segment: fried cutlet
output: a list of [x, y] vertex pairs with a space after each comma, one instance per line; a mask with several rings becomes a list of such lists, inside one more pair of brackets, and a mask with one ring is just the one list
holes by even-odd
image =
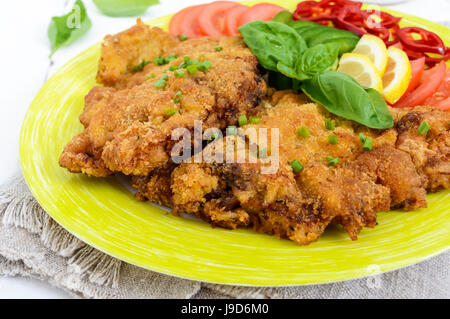
[[[205, 38], [182, 41], [169, 50], [178, 57], [165, 65], [149, 64], [142, 70], [130, 76], [128, 67], [144, 56], [130, 60], [119, 54], [113, 59], [108, 56], [114, 55], [110, 51], [121, 52], [120, 47], [126, 45], [125, 51], [141, 51], [142, 41], [147, 40], [138, 30], [148, 28], [148, 32], [154, 32], [149, 27], [140, 24], [119, 35], [117, 39], [128, 39], [114, 41], [115, 37], [107, 38], [106, 43], [114, 43], [114, 49], [103, 48], [99, 76], [104, 84], [113, 74], [118, 74], [116, 86], [124, 86], [126, 88], [94, 87], [85, 98], [85, 108], [79, 119], [86, 129], [74, 138], [65, 148], [60, 158], [60, 165], [75, 173], [81, 172], [92, 176], [105, 176], [115, 172], [143, 176], [155, 169], [163, 167], [169, 162], [172, 145], [171, 136], [173, 130], [177, 128], [192, 129], [196, 120], [202, 121], [203, 128], [214, 127], [221, 129], [237, 123], [237, 114], [246, 114], [258, 104], [260, 99], [267, 94], [267, 88], [257, 69], [258, 61], [239, 37], [223, 38]], [[184, 62], [187, 53], [190, 59], [212, 62], [209, 69], [190, 75], [184, 69], [185, 77], [177, 77], [174, 72], [168, 70], [170, 66], [178, 66]], [[161, 31], [157, 31], [158, 35], [155, 39], [148, 40], [147, 46], [165, 47], [167, 38], [159, 40]], [[161, 88], [155, 87], [155, 81], [160, 80], [165, 73], [167, 77], [166, 85]], [[182, 92], [179, 101], [173, 101], [177, 92]], [[116, 65], [127, 65], [116, 72]], [[167, 115], [166, 110], [176, 111], [174, 115]], [[221, 51], [214, 50], [219, 45], [223, 47]], [[133, 35], [137, 37], [136, 42], [130, 39]]]
[[[183, 212], [194, 214], [214, 225], [228, 228], [251, 227], [258, 231], [293, 240], [301, 244], [307, 244], [318, 239], [330, 222], [341, 224], [354, 240], [362, 228], [376, 226], [376, 212], [399, 208], [409, 210], [426, 207], [426, 190], [431, 190], [424, 181], [422, 176], [410, 153], [397, 147], [403, 132], [399, 128], [402, 123], [408, 123], [408, 112], [403, 115], [395, 128], [385, 131], [371, 130], [349, 121], [337, 118], [317, 104], [307, 103], [303, 96], [289, 92], [277, 92], [268, 100], [263, 103], [266, 107], [260, 109], [261, 121], [257, 124], [246, 125], [245, 128], [279, 128], [279, 146], [280, 166], [276, 174], [261, 174], [261, 160], [254, 163], [198, 163], [184, 163], [174, 169], [170, 175], [165, 175], [165, 196], [172, 196], [167, 202], [176, 214]], [[134, 183], [140, 198], [158, 199], [156, 188], [144, 183]], [[373, 150], [363, 151], [359, 133], [373, 139]], [[294, 174], [288, 162], [298, 159], [305, 166], [300, 173]], [[299, 126], [308, 127], [310, 134], [306, 139], [296, 134]], [[448, 128], [437, 126], [436, 135], [449, 137]], [[326, 159], [327, 155], [341, 160], [337, 166], [329, 166]], [[336, 129], [332, 131], [326, 129], [325, 120], [335, 121]], [[332, 146], [327, 139], [330, 134], [338, 136], [338, 144]], [[209, 154], [208, 148], [215, 147], [211, 144], [203, 151]], [[434, 114], [432, 110], [426, 109], [427, 114]], [[222, 140], [225, 145], [231, 137]], [[448, 157], [442, 161], [448, 162]]]

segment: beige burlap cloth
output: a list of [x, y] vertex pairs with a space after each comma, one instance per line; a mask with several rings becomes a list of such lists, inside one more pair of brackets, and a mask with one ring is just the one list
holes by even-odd
[[115, 259], [89, 246], [70, 234], [50, 218], [48, 214], [42, 209], [29, 190], [21, 174], [19, 174], [0, 191], [0, 275], [9, 276], [24, 276], [36, 278], [46, 281], [75, 295], [86, 298], [450, 298], [450, 252], [445, 253], [416, 265], [395, 271], [366, 278], [331, 284], [278, 288], [265, 287], [257, 288], [210, 284], [167, 276], [137, 267]]

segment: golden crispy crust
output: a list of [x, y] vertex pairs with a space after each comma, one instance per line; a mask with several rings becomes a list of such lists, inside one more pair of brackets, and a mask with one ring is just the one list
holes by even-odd
[[102, 44], [102, 49], [97, 78], [97, 82], [112, 87], [121, 87], [125, 86], [128, 80], [133, 74], [133, 68], [144, 60], [153, 61], [155, 58], [165, 54], [169, 49], [179, 43], [178, 39], [170, 35], [159, 28], [151, 28], [138, 19], [136, 25], [124, 31], [112, 36], [110, 35], [106, 36]]
[[[257, 231], [290, 239], [300, 244], [307, 244], [318, 239], [330, 223], [340, 223], [352, 239], [356, 239], [362, 228], [376, 226], [376, 213], [396, 208], [408, 210], [426, 207], [426, 189], [430, 190], [428, 179], [424, 180], [422, 171], [430, 172], [430, 161], [426, 162], [426, 169], [416, 163], [410, 153], [396, 146], [402, 145], [400, 137], [406, 132], [402, 127], [408, 127], [409, 135], [418, 130], [413, 121], [414, 116], [407, 112], [398, 117], [396, 128], [385, 131], [371, 130], [342, 119], [337, 119], [318, 105], [305, 102], [304, 97], [290, 92], [276, 92], [270, 99], [262, 102], [265, 107], [259, 108], [261, 119], [259, 124], [245, 126], [259, 128], [278, 128], [280, 132], [280, 167], [275, 174], [261, 175], [262, 162], [239, 164], [204, 164], [184, 163], [174, 169], [170, 177], [170, 188], [172, 192], [171, 206], [174, 213], [189, 212], [215, 225], [228, 228], [251, 227]], [[437, 138], [427, 141], [427, 149], [432, 149], [441, 160], [440, 165], [448, 164], [448, 144], [441, 142], [449, 137], [448, 127], [437, 123], [433, 132]], [[374, 139], [372, 151], [363, 151], [359, 133]], [[305, 168], [298, 174], [294, 174], [288, 162], [297, 158]], [[440, 187], [449, 187], [444, 182], [448, 176], [440, 170], [434, 172], [434, 181], [440, 181]], [[307, 139], [297, 136], [296, 131], [299, 126], [309, 127], [310, 135]], [[335, 167], [328, 166], [325, 157], [329, 155], [340, 158], [341, 162]], [[333, 132], [325, 130], [325, 119], [335, 120], [336, 128]], [[424, 109], [422, 116], [432, 116], [445, 118], [446, 114], [437, 114], [429, 109]], [[230, 142], [230, 137], [206, 146], [210, 148], [222, 142], [222, 148], [226, 153], [226, 144]], [[328, 134], [337, 134], [339, 143], [335, 145], [328, 144]], [[145, 199], [145, 191], [141, 188], [138, 193]]]
[[[80, 137], [69, 143], [61, 156], [60, 165], [74, 172], [82, 172], [96, 176], [105, 176], [113, 172], [143, 176], [158, 168], [164, 167], [169, 160], [172, 145], [171, 134], [175, 128], [185, 128], [192, 130], [195, 120], [203, 121], [203, 128], [214, 127], [222, 129], [229, 125], [236, 124], [237, 114], [245, 114], [255, 107], [260, 99], [266, 95], [267, 89], [265, 81], [260, 77], [257, 68], [258, 62], [240, 38], [206, 38], [183, 41], [171, 48], [171, 52], [180, 56], [169, 64], [160, 66], [153, 64], [147, 65], [142, 71], [126, 77], [125, 88], [121, 89], [96, 87], [86, 96], [84, 111], [79, 118], [85, 127], [80, 144]], [[169, 66], [176, 66], [183, 62], [186, 53], [192, 59], [206, 59], [212, 62], [210, 70], [179, 78], [169, 71]], [[116, 46], [126, 51], [140, 45], [142, 40], [139, 36], [135, 43], [128, 38], [141, 33], [136, 31], [150, 27], [139, 24], [129, 30], [116, 36], [117, 38], [127, 37], [127, 41], [118, 40]], [[163, 88], [157, 88], [153, 85], [166, 71], [168, 75], [167, 85]], [[169, 108], [174, 108], [178, 112], [169, 118], [164, 111]], [[178, 91], [182, 91], [182, 97], [179, 103], [174, 102], [173, 98]], [[103, 50], [100, 68], [109, 63]], [[147, 45], [161, 45], [161, 40], [150, 39]], [[219, 43], [224, 49], [218, 52], [214, 49]], [[155, 74], [154, 79], [147, 80], [150, 74]], [[109, 39], [105, 43], [113, 41]]]

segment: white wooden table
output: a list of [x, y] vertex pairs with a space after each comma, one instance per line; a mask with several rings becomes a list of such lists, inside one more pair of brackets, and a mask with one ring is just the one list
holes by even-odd
[[[70, 10], [74, 0], [17, 0], [3, 2], [0, 16], [1, 44], [0, 53], [0, 150], [0, 184], [6, 182], [13, 174], [19, 170], [18, 143], [21, 124], [28, 107], [38, 90], [49, 77], [66, 62], [93, 44], [101, 40], [104, 35], [114, 33], [127, 28], [134, 23], [135, 18], [111, 18], [101, 15], [91, 0], [84, 0], [88, 13], [93, 23], [92, 28], [87, 35], [69, 47], [61, 49], [53, 56], [52, 61], [48, 57], [50, 52], [47, 37], [47, 28], [52, 16], [64, 14]], [[70, 297], [67, 293], [48, 284], [37, 280], [25, 278], [0, 278], [0, 298], [66, 298]], [[433, 21], [440, 22], [449, 20], [450, 0], [415, 0], [391, 6], [393, 9], [416, 15]], [[160, 0], [161, 4], [150, 8], [143, 17], [144, 20], [171, 13], [193, 4], [208, 2], [204, 0]]]

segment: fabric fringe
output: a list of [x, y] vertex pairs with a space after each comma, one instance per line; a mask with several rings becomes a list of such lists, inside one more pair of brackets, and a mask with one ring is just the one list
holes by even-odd
[[[30, 191], [17, 180], [10, 183], [11, 187], [5, 191], [0, 191], [0, 218], [3, 224], [5, 225], [23, 228], [34, 234], [38, 234], [45, 247], [63, 257], [68, 258], [67, 262], [78, 274], [88, 276], [89, 281], [100, 286], [117, 287], [119, 282], [121, 266], [122, 262], [92, 247], [87, 245], [64, 229], [48, 215], [34, 198]], [[17, 195], [22, 193], [22, 197]]]
[[89, 275], [89, 279], [90, 281], [99, 285], [107, 285], [113, 287], [118, 287], [120, 270], [122, 262], [121, 261], [103, 253], [88, 245], [85, 244], [67, 261], [74, 271], [80, 274], [85, 274]]

